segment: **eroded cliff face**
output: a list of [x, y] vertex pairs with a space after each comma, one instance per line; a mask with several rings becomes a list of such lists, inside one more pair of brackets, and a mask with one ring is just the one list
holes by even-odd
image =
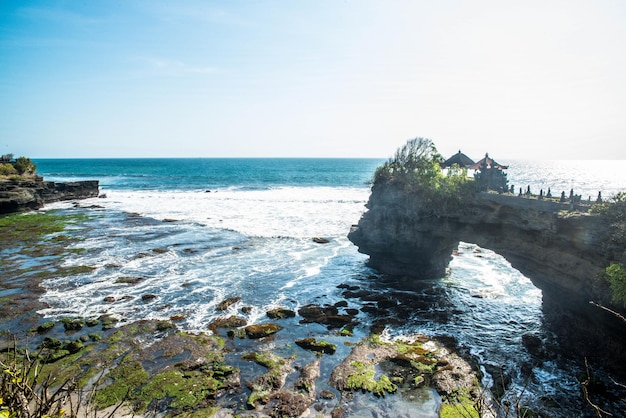
[[523, 198], [515, 196], [480, 193], [465, 201], [459, 208], [442, 213], [422, 202], [418, 193], [409, 194], [392, 183], [374, 186], [367, 206], [368, 210], [348, 234], [349, 239], [359, 247], [359, 251], [370, 256], [369, 265], [382, 273], [412, 277], [417, 279], [443, 277], [454, 250], [460, 241], [474, 243], [494, 251], [503, 256], [517, 269], [523, 272], [540, 288], [565, 289], [583, 297], [610, 304], [610, 292], [606, 284], [595, 277], [612, 262], [626, 262], [626, 247], [611, 240], [611, 226], [601, 217], [581, 212], [570, 212], [567, 204]]
[[99, 190], [99, 183], [97, 180], [59, 183], [44, 181], [39, 178], [39, 180], [19, 181], [0, 181], [0, 213], [8, 213], [27, 210], [35, 210], [43, 207], [45, 203], [50, 203], [59, 201], [90, 198], [98, 196]]

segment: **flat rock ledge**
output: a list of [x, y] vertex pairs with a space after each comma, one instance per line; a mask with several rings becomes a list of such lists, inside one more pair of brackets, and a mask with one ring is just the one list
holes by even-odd
[[39, 177], [33, 180], [15, 181], [0, 181], [0, 213], [8, 213], [41, 209], [45, 204], [62, 201], [82, 199], [98, 197], [99, 193], [99, 181], [94, 180], [60, 183], [45, 181]]

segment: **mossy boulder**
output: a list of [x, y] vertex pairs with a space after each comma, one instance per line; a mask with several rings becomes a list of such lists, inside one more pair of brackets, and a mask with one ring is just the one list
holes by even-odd
[[68, 351], [69, 353], [73, 354], [77, 353], [83, 349], [84, 345], [82, 341], [81, 340], [78, 340], [71, 342], [64, 345], [64, 349]]
[[257, 339], [266, 337], [274, 334], [278, 332], [284, 328], [279, 325], [270, 323], [271, 324], [257, 324], [246, 326], [245, 329], [246, 335], [251, 339]]
[[336, 350], [336, 345], [325, 341], [318, 341], [314, 338], [303, 338], [305, 339], [296, 340], [295, 343], [304, 349], [329, 354], [334, 354]]
[[344, 337], [348, 337], [353, 336], [353, 326], [348, 325], [348, 326], [343, 327], [339, 332], [339, 335]]
[[281, 388], [285, 383], [287, 375], [292, 372], [291, 364], [295, 357], [284, 358], [270, 352], [256, 352], [245, 354], [242, 359], [252, 361], [268, 369], [265, 373], [247, 384], [252, 391], [247, 401], [248, 408], [253, 408], [259, 403], [266, 404], [279, 388]]
[[331, 306], [323, 307], [318, 305], [310, 304], [301, 307], [298, 311], [299, 315], [311, 322], [315, 322], [322, 321], [328, 315], [334, 315], [338, 314], [338, 310], [336, 306]]
[[43, 342], [39, 344], [38, 348], [57, 349], [61, 348], [63, 346], [63, 342], [56, 338], [46, 337], [43, 341]]
[[85, 321], [81, 319], [67, 319], [67, 318], [62, 320], [65, 330], [70, 331], [78, 331], [82, 329], [85, 325]]
[[42, 324], [37, 327], [37, 332], [41, 334], [45, 333], [51, 330], [55, 325], [56, 324], [52, 321], [50, 321]]
[[241, 327], [247, 325], [247, 321], [243, 318], [234, 315], [227, 317], [221, 317], [217, 318], [210, 323], [208, 327], [213, 333], [217, 333], [217, 329], [223, 328], [232, 329]]
[[323, 323], [329, 327], [327, 328], [341, 328], [352, 323], [354, 317], [350, 315], [336, 314], [338, 315], [329, 315], [324, 319]]
[[294, 311], [287, 308], [286, 308], [281, 307], [269, 310], [266, 314], [269, 318], [274, 319], [281, 319], [295, 317], [296, 313]]
[[383, 299], [377, 301], [377, 305], [379, 309], [386, 309], [396, 307], [398, 303], [396, 300], [390, 299]]
[[365, 362], [353, 361], [350, 365], [352, 371], [347, 377], [345, 384], [345, 389], [352, 390], [360, 390], [364, 392], [371, 392], [378, 397], [384, 397], [388, 393], [395, 393], [399, 387], [390, 381], [387, 375], [381, 375], [377, 381], [375, 378], [375, 373], [374, 364], [370, 362]]
[[110, 314], [104, 314], [99, 317], [99, 319], [104, 330], [112, 328], [119, 322], [118, 318]]

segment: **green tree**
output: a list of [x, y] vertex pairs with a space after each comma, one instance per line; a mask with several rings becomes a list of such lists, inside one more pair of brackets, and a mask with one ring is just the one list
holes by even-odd
[[604, 239], [602, 243], [603, 251], [613, 255], [613, 260], [619, 260], [626, 244], [626, 192], [620, 192], [613, 196], [608, 201], [595, 204], [590, 208], [590, 212], [605, 219], [609, 225], [609, 231], [607, 239]]
[[12, 175], [17, 174], [17, 171], [13, 165], [13, 164], [8, 163], [2, 164], [0, 162], [0, 175], [4, 176], [8, 176]]
[[15, 168], [20, 175], [27, 174], [34, 174], [36, 171], [36, 167], [32, 160], [26, 157], [19, 157], [14, 164]]
[[374, 187], [381, 186], [388, 183], [401, 188], [408, 194], [418, 195], [424, 209], [436, 213], [444, 213], [449, 210], [455, 210], [461, 207], [463, 201], [474, 193], [474, 182], [467, 175], [467, 170], [454, 166], [448, 170], [447, 176], [442, 172], [441, 163], [444, 159], [437, 150], [434, 144], [430, 139], [422, 138], [414, 138], [398, 149], [394, 156], [376, 170], [374, 177]]
[[612, 301], [615, 303], [622, 303], [626, 308], [626, 269], [623, 264], [619, 263], [611, 265], [605, 269], [606, 277], [610, 285], [612, 292]]
[[419, 137], [409, 140], [396, 151], [395, 155], [376, 171], [374, 182], [388, 180], [392, 179], [405, 181], [411, 179], [421, 182], [425, 182], [441, 173], [441, 169], [439, 163], [443, 161], [443, 157], [438, 152], [433, 142], [429, 139]]

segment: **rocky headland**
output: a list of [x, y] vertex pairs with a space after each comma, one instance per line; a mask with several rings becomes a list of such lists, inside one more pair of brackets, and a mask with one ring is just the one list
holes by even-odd
[[359, 247], [359, 251], [370, 256], [369, 265], [383, 273], [418, 279], [444, 277], [453, 253], [460, 241], [473, 243], [501, 254], [517, 269], [524, 273], [540, 288], [559, 288], [586, 299], [611, 304], [610, 288], [597, 277], [612, 263], [626, 263], [626, 240], [616, 240], [611, 221], [583, 210], [574, 210], [570, 204], [488, 192], [477, 193], [465, 198], [456, 209], [441, 212], [423, 200], [419, 193], [409, 193], [400, 185], [386, 183], [374, 186], [367, 205], [368, 210], [349, 233], [349, 239]]
[[61, 201], [90, 198], [98, 196], [99, 190], [99, 181], [95, 180], [71, 182], [60, 183], [48, 181], [44, 181], [42, 177], [35, 176], [31, 179], [19, 180], [10, 180], [0, 181], [0, 213], [8, 213], [31, 210], [36, 210], [41, 208], [46, 204]]
[[[366, 210], [357, 224], [352, 227], [348, 237], [362, 253], [369, 255], [368, 266], [410, 288], [423, 279], [445, 278], [450, 263], [461, 242], [471, 243], [498, 253], [531, 280], [542, 292], [543, 324], [559, 343], [550, 349], [551, 356], [571, 359], [583, 369], [588, 362], [617, 376], [626, 376], [622, 360], [626, 339], [626, 327], [623, 319], [625, 306], [618, 280], [608, 272], [614, 268], [623, 274], [626, 257], [626, 205], [623, 195], [614, 196], [611, 201], [583, 202], [575, 198], [569, 200], [509, 193], [504, 187], [497, 191], [484, 191], [458, 167], [448, 174], [442, 173], [439, 156], [431, 142], [416, 140], [410, 142], [376, 172]], [[521, 340], [529, 352], [533, 350], [531, 334]], [[545, 352], [542, 341], [536, 341], [541, 352]]]

